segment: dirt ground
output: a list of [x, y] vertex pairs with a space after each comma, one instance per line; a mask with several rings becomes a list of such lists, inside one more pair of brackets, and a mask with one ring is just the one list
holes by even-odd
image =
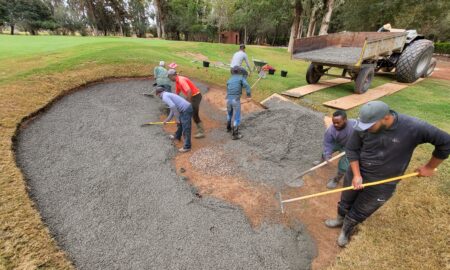
[[[251, 223], [255, 227], [261, 226], [264, 222], [279, 223], [289, 226], [299, 223], [304, 224], [316, 243], [316, 257], [313, 262], [312, 269], [323, 269], [334, 261], [339, 249], [335, 243], [339, 231], [327, 229], [323, 223], [326, 218], [335, 216], [339, 194], [321, 197], [298, 203], [292, 203], [285, 206], [286, 214], [281, 214], [280, 206], [276, 196], [277, 188], [269, 184], [255, 182], [241, 175], [209, 175], [193, 166], [191, 160], [197, 151], [214, 146], [222, 145], [229, 140], [230, 135], [225, 132], [225, 90], [213, 85], [204, 96], [204, 101], [202, 105], [201, 116], [207, 131], [206, 138], [194, 141], [191, 153], [177, 155], [174, 161], [178, 172], [188, 178], [191, 183], [198, 188], [201, 195], [219, 198], [241, 207]], [[326, 190], [325, 183], [336, 171], [335, 163], [331, 168], [325, 168], [305, 177], [305, 185], [300, 188], [286, 188], [282, 190], [283, 199], [296, 197]], [[253, 112], [259, 112], [263, 110], [256, 102], [242, 104], [243, 115]], [[174, 127], [165, 129], [169, 132], [174, 132]], [[329, 123], [330, 118], [325, 118], [324, 125]], [[177, 147], [181, 147], [181, 143], [177, 143]]]
[[438, 58], [437, 66], [436, 67], [432, 75], [430, 76], [433, 78], [448, 80], [450, 80], [450, 60], [444, 61]]

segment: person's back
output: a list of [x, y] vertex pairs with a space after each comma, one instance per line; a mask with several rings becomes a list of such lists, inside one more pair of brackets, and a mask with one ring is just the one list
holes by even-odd
[[168, 77], [168, 73], [166, 69], [160, 64], [160, 65], [154, 68], [154, 75], [157, 85], [162, 86], [166, 85], [170, 86], [171, 84], [171, 82]]
[[244, 51], [240, 50], [235, 53], [234, 54], [231, 61], [230, 67], [232, 68], [238, 66], [242, 66], [242, 62], [248, 58], [247, 54]]
[[235, 74], [233, 74], [227, 82], [227, 98], [230, 97], [240, 97], [242, 94], [242, 88], [245, 87], [247, 91], [247, 95], [250, 96], [250, 87], [247, 82], [245, 78], [241, 75]]

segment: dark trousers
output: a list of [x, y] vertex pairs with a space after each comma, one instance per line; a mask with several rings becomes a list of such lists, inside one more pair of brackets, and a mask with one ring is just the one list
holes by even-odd
[[193, 119], [196, 124], [200, 123], [201, 121], [200, 116], [199, 118], [199, 113], [200, 103], [202, 99], [202, 94], [200, 93], [192, 97], [191, 102], [191, 103], [193, 110]]
[[[342, 192], [340, 200], [338, 204], [338, 214], [342, 216], [347, 216], [359, 222], [362, 222], [370, 216], [387, 201], [391, 198], [396, 188], [396, 184], [382, 184], [374, 186], [368, 187], [361, 190], [350, 190]], [[344, 180], [344, 188], [352, 185], [353, 174], [351, 169], [349, 169], [346, 174]], [[381, 178], [376, 180], [382, 180]]]
[[180, 122], [177, 126], [177, 130], [175, 134], [175, 138], [179, 140], [180, 140], [182, 135], [183, 135], [184, 141], [184, 147], [182, 148], [189, 149], [191, 148], [191, 121], [193, 113], [193, 110], [191, 105], [186, 111], [180, 113], [179, 118], [179, 122]]

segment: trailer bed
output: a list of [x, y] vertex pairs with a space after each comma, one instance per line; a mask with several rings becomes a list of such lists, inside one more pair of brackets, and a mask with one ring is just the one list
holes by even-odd
[[298, 53], [292, 55], [293, 59], [299, 59], [312, 62], [319, 63], [324, 63], [338, 65], [346, 65], [351, 66], [355, 65], [358, 61], [361, 55], [362, 49], [361, 47], [328, 47], [320, 49]]

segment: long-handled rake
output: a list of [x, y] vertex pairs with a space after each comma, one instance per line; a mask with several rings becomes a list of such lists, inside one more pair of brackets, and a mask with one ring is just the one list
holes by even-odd
[[342, 152], [326, 161], [323, 162], [303, 172], [292, 181], [286, 184], [291, 187], [299, 187], [303, 185], [303, 181], [302, 177], [307, 174], [316, 170], [317, 169], [322, 167], [339, 158], [340, 158], [345, 155], [345, 152]]
[[[163, 122], [147, 122], [143, 124], [141, 124], [141, 127], [151, 125], [162, 125], [165, 123]], [[174, 121], [170, 121], [172, 122], [166, 122], [166, 124], [176, 124], [176, 122]]]
[[[330, 194], [340, 192], [354, 189], [353, 186], [349, 186], [343, 188], [327, 191], [313, 194], [299, 197], [285, 200], [282, 200], [281, 196], [281, 192], [279, 192], [278, 197], [280, 204], [281, 212], [284, 213], [284, 204], [316, 197]], [[368, 183], [361, 185], [364, 187], [366, 187], [378, 185], [394, 181], [401, 180], [402, 180], [413, 177], [418, 176], [417, 172], [413, 173], [407, 174], [404, 175], [391, 178]]]

